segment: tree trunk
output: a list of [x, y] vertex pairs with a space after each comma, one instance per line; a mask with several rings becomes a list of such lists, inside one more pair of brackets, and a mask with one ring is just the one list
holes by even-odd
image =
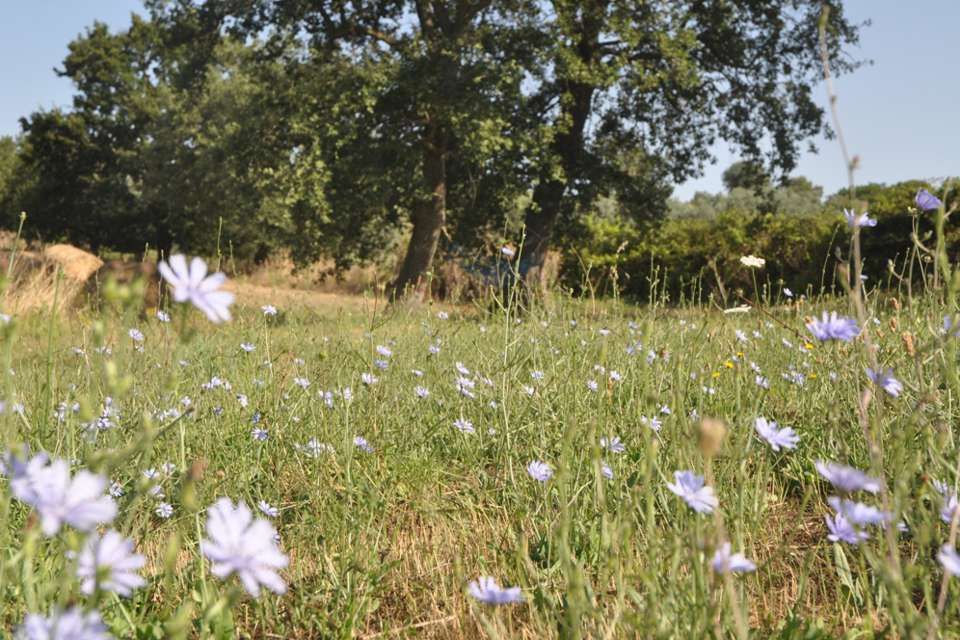
[[[533, 203], [526, 213], [526, 256], [521, 261], [521, 275], [531, 292], [542, 293], [547, 282], [544, 268], [554, 229], [564, 207], [568, 185], [582, 177], [585, 145], [584, 134], [585, 126], [591, 111], [592, 99], [596, 86], [587, 79], [578, 80], [569, 67], [559, 64], [560, 86], [560, 112], [557, 122], [558, 132], [551, 144], [551, 154], [558, 159], [564, 173], [562, 181], [554, 178], [550, 167], [545, 170], [533, 194]], [[578, 10], [568, 16], [577, 25], [575, 42], [570, 51], [578, 59], [577, 69], [591, 69], [597, 64], [600, 54], [600, 35], [602, 28], [606, 2], [592, 4], [590, 9]]]
[[546, 180], [539, 183], [534, 191], [532, 204], [525, 214], [525, 237], [520, 266], [521, 276], [528, 287], [538, 294], [544, 293], [548, 283], [545, 270], [546, 257], [549, 250], [555, 224], [561, 208], [565, 187], [563, 182], [555, 180]]
[[412, 212], [413, 229], [404, 260], [398, 276], [394, 284], [392, 298], [397, 299], [410, 296], [422, 301], [428, 294], [429, 282], [425, 276], [432, 266], [439, 240], [445, 220], [446, 191], [445, 140], [441, 134], [434, 129], [426, 137], [423, 153], [423, 178], [426, 195], [417, 201]]
[[172, 251], [173, 245], [173, 239], [167, 227], [166, 220], [159, 223], [155, 239], [157, 252], [160, 259], [168, 260]]
[[558, 134], [552, 143], [551, 152], [559, 158], [564, 172], [564, 180], [558, 180], [545, 173], [534, 191], [532, 204], [527, 210], [525, 217], [526, 234], [524, 252], [521, 262], [521, 275], [528, 288], [542, 294], [547, 284], [545, 268], [546, 258], [552, 239], [553, 232], [562, 210], [568, 184], [580, 177], [584, 140], [584, 128], [590, 112], [593, 90], [592, 85], [576, 84], [568, 88], [568, 95], [561, 101], [565, 104], [559, 120], [571, 123], [569, 129]]

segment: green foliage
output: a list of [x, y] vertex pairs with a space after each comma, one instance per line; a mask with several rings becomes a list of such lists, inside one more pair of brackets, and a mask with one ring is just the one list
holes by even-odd
[[769, 184], [770, 179], [764, 168], [755, 162], [745, 161], [737, 161], [730, 165], [722, 174], [722, 181], [727, 191], [732, 191], [737, 188], [752, 189], [764, 187]]
[[0, 136], [0, 203], [2, 203], [7, 195], [13, 187], [13, 177], [16, 172], [18, 160], [18, 146], [16, 141], [12, 137], [6, 136]]
[[673, 217], [714, 217], [724, 211], [737, 211], [755, 213], [775, 213], [788, 215], [817, 213], [823, 210], [823, 189], [802, 176], [788, 177], [776, 186], [753, 164], [743, 161], [737, 161], [722, 174], [727, 193], [712, 194], [705, 192], [696, 192], [690, 201], [684, 202], [674, 199], [669, 201], [669, 214]]
[[167, 253], [175, 246], [209, 254], [220, 248], [238, 258], [262, 258], [286, 245], [294, 230], [286, 197], [307, 202], [319, 214], [326, 207], [321, 195], [327, 173], [315, 157], [294, 155], [284, 122], [278, 121], [272, 92], [283, 77], [273, 68], [250, 64], [256, 50], [224, 42], [198, 82], [180, 85], [176, 74], [184, 62], [176, 50], [167, 46], [156, 24], [135, 17], [129, 30], [111, 34], [105, 25], [97, 24], [72, 43], [61, 74], [73, 80], [77, 88], [72, 111], [40, 111], [23, 120], [24, 137], [16, 191], [4, 206], [7, 218], [24, 208], [29, 213], [29, 231], [49, 240], [60, 239], [91, 247], [139, 252], [148, 244]]
[[[615, 268], [621, 292], [641, 300], [665, 293], [672, 299], [720, 293], [717, 275], [729, 294], [739, 289], [753, 295], [754, 273], [739, 263], [739, 257], [753, 253], [768, 260], [760, 275], [761, 283], [773, 284], [773, 294], [783, 285], [799, 293], [836, 290], [836, 253], [847, 256], [848, 252], [842, 206], [851, 204], [844, 190], [813, 209], [813, 195], [820, 190], [804, 179], [795, 179], [772, 193], [784, 203], [803, 201], [803, 194], [809, 194], [805, 210], [778, 209], [776, 213], [765, 213], [754, 192], [736, 186], [729, 195], [696, 194], [691, 202], [674, 205], [675, 215], [659, 225], [638, 226], [615, 216], [592, 215], [588, 219], [587, 232], [570, 247], [575, 251], [564, 260], [564, 283], [578, 289], [586, 276], [596, 288], [608, 286]], [[891, 279], [889, 272], [891, 261], [902, 277], [920, 279], [926, 273], [924, 257], [915, 251], [912, 234], [927, 240], [934, 230], [931, 214], [918, 215], [912, 204], [918, 188], [936, 189], [924, 181], [908, 181], [889, 186], [875, 184], [857, 189], [856, 211], [868, 210], [879, 225], [865, 229], [862, 235], [864, 270], [872, 284], [887, 284]], [[944, 231], [951, 256], [960, 250], [960, 223], [950, 219]]]
[[771, 195], [773, 212], [782, 212], [792, 214], [808, 214], [822, 210], [823, 188], [814, 184], [803, 176], [787, 178], [783, 184], [774, 189]]
[[[284, 77], [273, 78], [269, 89], [275, 98], [273, 116], [283, 119], [294, 133], [286, 141], [291, 152], [323, 169], [324, 179], [317, 189], [287, 188], [269, 202], [289, 219], [295, 231], [287, 241], [299, 264], [332, 256], [339, 267], [372, 259], [390, 247], [398, 231], [412, 225], [426, 234], [429, 256], [441, 235], [460, 245], [478, 246], [477, 238], [500, 226], [530, 183], [530, 177], [521, 169], [536, 141], [539, 122], [526, 107], [521, 87], [532, 64], [536, 41], [544, 39], [531, 23], [535, 5], [524, 1], [504, 3], [375, 1], [363, 4], [239, 2], [214, 0], [207, 2], [148, 2], [153, 19], [169, 36], [168, 47], [193, 50], [191, 72], [196, 78], [216, 55], [216, 46], [192, 47], [195, 39], [205, 43], [222, 39], [255, 43], [262, 64], [282, 67]], [[293, 187], [306, 174], [294, 172], [284, 184]]]
[[[603, 290], [614, 267], [618, 275], [620, 292], [638, 299], [650, 299], [666, 292], [672, 301], [719, 292], [714, 268], [728, 292], [737, 289], [753, 291], [752, 273], [738, 262], [741, 256], [752, 254], [768, 259], [763, 277], [777, 283], [781, 278], [790, 287], [803, 292], [808, 285], [819, 291], [825, 265], [829, 262], [834, 238], [841, 222], [825, 215], [785, 216], [728, 211], [711, 218], [671, 219], [656, 227], [639, 227], [609, 220], [591, 219], [588, 225], [589, 233], [575, 251], [576, 262], [568, 257], [564, 265], [564, 281], [569, 286], [578, 288], [585, 274], [581, 266], [589, 267], [594, 284]], [[828, 286], [831, 281], [831, 271], [824, 274]]]
[[825, 203], [825, 207], [836, 210], [849, 208], [857, 210], [868, 210], [875, 217], [883, 217], [902, 213], [907, 209], [914, 206], [914, 199], [918, 190], [922, 188], [934, 190], [929, 183], [919, 180], [909, 180], [891, 185], [880, 183], [869, 183], [855, 187], [853, 197], [848, 188], [843, 188], [828, 198]]
[[[724, 139], [746, 156], [752, 177], [728, 175], [732, 187], [759, 187], [767, 174], [788, 174], [796, 165], [800, 141], [825, 130], [824, 112], [811, 98], [811, 88], [822, 76], [817, 51], [817, 24], [826, 5], [831, 9], [827, 26], [831, 41], [828, 55], [836, 72], [853, 70], [858, 65], [840, 52], [858, 41], [858, 28], [847, 21], [838, 2], [747, 0], [729, 3], [679, 2], [656, 4], [611, 0], [588, 5], [570, 0], [555, 0], [547, 24], [552, 38], [544, 54], [552, 63], [537, 70], [543, 104], [549, 104], [551, 143], [538, 161], [542, 169], [526, 224], [532, 233], [533, 261], [539, 260], [556, 227], [563, 237], [576, 238], [580, 228], [567, 222], [592, 210], [598, 197], [619, 194], [622, 214], [638, 221], [656, 219], [664, 211], [669, 181], [679, 182], [699, 174], [718, 139]], [[624, 149], [647, 159], [647, 168], [641, 175], [626, 173], [617, 161]]]
[[[129, 29], [115, 33], [98, 23], [74, 41], [59, 73], [76, 85], [72, 109], [36, 112], [25, 119], [15, 189], [2, 204], [8, 222], [23, 208], [30, 214], [30, 231], [45, 238], [135, 252], [148, 243], [162, 250], [228, 251], [237, 258], [257, 258], [287, 248], [299, 264], [332, 257], [339, 268], [379, 257], [412, 225], [424, 259], [411, 267], [413, 279], [429, 268], [435, 247], [475, 251], [506, 233], [518, 233], [518, 219], [526, 212], [526, 233], [536, 246], [581, 236], [584, 216], [601, 201], [619, 201], [618, 214], [642, 222], [662, 216], [670, 183], [698, 174], [716, 139], [729, 140], [757, 167], [787, 171], [794, 165], [797, 142], [822, 130], [822, 111], [811, 101], [808, 85], [818, 77], [814, 27], [822, 3], [744, 0], [721, 7], [694, 1], [659, 7], [609, 0], [587, 7], [565, 0], [545, 4], [524, 0], [497, 3], [450, 0], [271, 2], [265, 0], [147, 1], [148, 18], [134, 16]], [[796, 183], [756, 200], [739, 186], [729, 196], [737, 209], [767, 211], [777, 207], [804, 211], [819, 194]], [[831, 2], [831, 57], [838, 72], [856, 68], [841, 52], [857, 40], [857, 30]], [[762, 138], [774, 142], [767, 157], [759, 157]]]

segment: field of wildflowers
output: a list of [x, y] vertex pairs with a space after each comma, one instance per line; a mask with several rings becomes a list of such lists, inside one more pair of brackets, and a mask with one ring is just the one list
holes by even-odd
[[[145, 313], [118, 294], [98, 312], [3, 318], [3, 479], [0, 484], [0, 628], [19, 638], [364, 638], [875, 637], [951, 637], [960, 632], [960, 555], [957, 550], [960, 456], [955, 427], [960, 388], [957, 366], [956, 276], [944, 252], [933, 249], [940, 287], [909, 302], [857, 285], [846, 299], [806, 300], [784, 290], [730, 311], [558, 300], [548, 309], [521, 310], [510, 298], [484, 308], [370, 308], [370, 312], [239, 306], [202, 260], [174, 256], [160, 268], [170, 295], [160, 309]], [[869, 215], [846, 212], [852, 240], [849, 281], [859, 283], [858, 234], [871, 232]], [[921, 193], [916, 205], [941, 220], [948, 213], [932, 194]], [[762, 258], [747, 256], [744, 269], [763, 269]]]

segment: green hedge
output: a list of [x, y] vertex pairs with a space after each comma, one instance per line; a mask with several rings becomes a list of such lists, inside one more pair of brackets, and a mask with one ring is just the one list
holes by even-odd
[[[582, 291], [587, 285], [601, 293], [609, 294], [614, 286], [625, 296], [641, 300], [666, 294], [672, 302], [720, 292], [712, 262], [731, 303], [738, 288], [753, 295], [755, 275], [761, 287], [767, 283], [775, 293], [785, 286], [798, 293], [829, 291], [837, 287], [837, 250], [845, 258], [849, 252], [850, 234], [842, 215], [825, 213], [806, 215], [761, 214], [729, 211], [712, 218], [671, 218], [655, 226], [641, 227], [619, 220], [595, 216], [587, 218], [585, 232], [565, 253], [561, 274], [564, 285]], [[903, 213], [878, 213], [878, 226], [862, 230], [864, 270], [872, 282], [889, 283], [888, 261], [893, 260], [898, 271], [913, 260], [913, 279], [923, 277], [911, 238], [915, 225], [920, 236], [932, 233], [932, 214]], [[960, 246], [960, 227], [953, 220], [947, 230], [948, 246], [953, 255]], [[740, 263], [740, 257], [751, 254], [766, 259], [766, 266], [754, 272]]]

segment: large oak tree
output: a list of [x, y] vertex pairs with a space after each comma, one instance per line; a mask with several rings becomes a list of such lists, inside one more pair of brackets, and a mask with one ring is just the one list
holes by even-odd
[[[175, 30], [192, 23], [202, 32], [253, 38], [265, 43], [261, 50], [267, 55], [288, 50], [295, 41], [305, 45], [303, 59], [294, 62], [319, 74], [342, 72], [344, 58], [383, 69], [388, 79], [369, 94], [371, 101], [356, 103], [357, 117], [369, 123], [368, 136], [356, 139], [368, 149], [367, 158], [380, 153], [396, 159], [395, 166], [412, 168], [416, 188], [382, 189], [393, 196], [389, 207], [393, 218], [403, 211], [411, 223], [411, 237], [393, 288], [396, 295], [423, 295], [447, 218], [451, 164], [473, 163], [474, 175], [489, 171], [490, 158], [508, 149], [514, 149], [525, 133], [510, 129], [522, 96], [522, 85], [540, 36], [535, 29], [536, 6], [523, 0], [498, 1], [490, 0], [207, 0], [201, 3], [182, 0], [173, 3], [153, 2], [154, 15]], [[355, 166], [353, 177], [340, 173], [345, 186], [379, 182], [369, 174], [378, 163], [372, 161], [367, 167]], [[337, 159], [349, 165], [358, 155], [347, 153]]]
[[[546, 253], [563, 223], [575, 223], [577, 214], [589, 206], [598, 195], [614, 193], [630, 215], [647, 217], [662, 213], [667, 194], [661, 186], [666, 181], [680, 182], [700, 172], [715, 142], [725, 140], [743, 156], [766, 165], [771, 172], [789, 172], [796, 164], [800, 143], [828, 130], [823, 113], [811, 94], [820, 78], [818, 28], [823, 7], [828, 7], [829, 56], [836, 72], [849, 71], [857, 65], [843, 52], [857, 41], [858, 28], [847, 21], [838, 0], [673, 0], [663, 2], [627, 0], [551, 0], [544, 14], [544, 29], [550, 33], [549, 63], [539, 71], [538, 103], [544, 105], [543, 117], [551, 120], [552, 141], [536, 164], [542, 168], [526, 218], [527, 250], [522, 266], [528, 281], [540, 281]], [[625, 148], [645, 160], [643, 172], [629, 171], [620, 160]]]

